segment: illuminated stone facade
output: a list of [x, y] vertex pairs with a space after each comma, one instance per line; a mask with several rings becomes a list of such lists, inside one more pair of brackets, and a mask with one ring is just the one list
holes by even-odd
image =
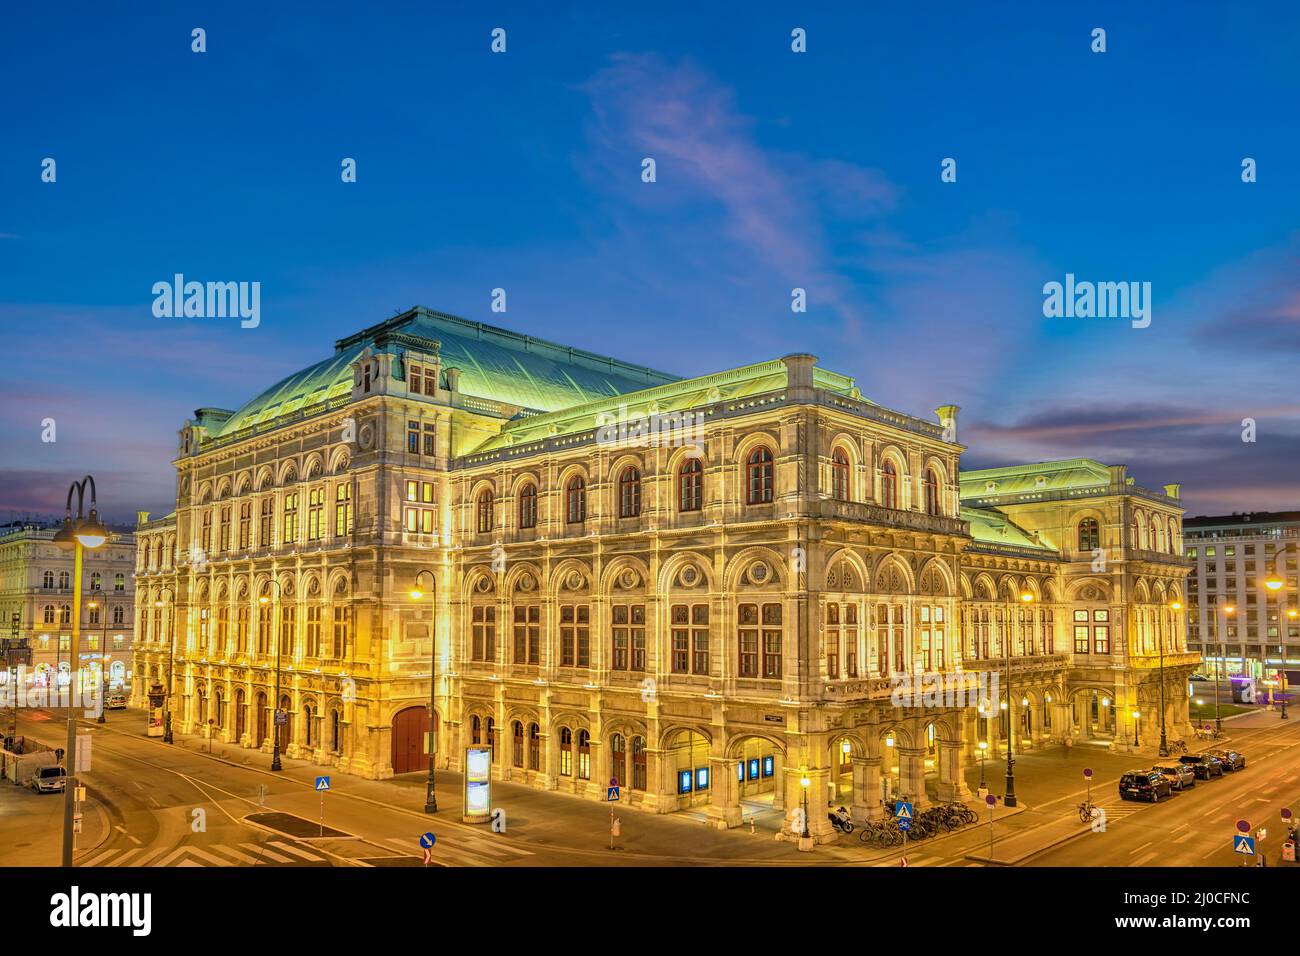
[[[267, 750], [278, 644], [287, 754], [374, 778], [418, 768], [432, 654], [436, 654], [439, 766], [459, 767], [465, 745], [492, 742], [496, 777], [603, 800], [608, 779], [617, 777], [629, 804], [661, 812], [693, 808], [718, 826], [739, 826], [747, 803], [796, 808], [807, 779], [810, 807], [843, 802], [859, 817], [877, 815], [886, 786], [924, 800], [966, 797], [964, 770], [980, 738], [1000, 747], [999, 720], [982, 720], [977, 705], [892, 699], [898, 672], [1007, 674], [1001, 622], [1012, 614], [1010, 714], [1018, 749], [1083, 735], [1131, 747], [1132, 709], [1140, 709], [1145, 748], [1158, 721], [1156, 659], [1162, 647], [1170, 737], [1187, 732], [1185, 677], [1193, 667], [1176, 610], [1188, 564], [1180, 557], [1177, 487], [1154, 493], [1133, 485], [1122, 468], [1081, 460], [960, 474], [955, 406], [928, 422], [874, 404], [850, 380], [802, 354], [687, 380], [420, 309], [338, 342], [335, 357], [280, 383], [236, 413], [202, 408], [181, 432], [176, 514], [140, 526], [138, 673], [164, 683], [174, 620], [176, 729], [191, 733], [213, 720], [219, 738]], [[647, 439], [609, 427], [640, 415], [658, 426]], [[833, 839], [822, 812], [809, 822], [817, 840]]]

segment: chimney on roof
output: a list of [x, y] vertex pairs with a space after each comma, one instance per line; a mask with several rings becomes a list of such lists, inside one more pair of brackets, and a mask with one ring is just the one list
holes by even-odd
[[817, 362], [817, 357], [809, 354], [793, 354], [785, 356], [780, 360], [787, 366], [787, 386], [791, 393], [789, 398], [794, 401], [810, 399], [814, 381], [814, 368]]

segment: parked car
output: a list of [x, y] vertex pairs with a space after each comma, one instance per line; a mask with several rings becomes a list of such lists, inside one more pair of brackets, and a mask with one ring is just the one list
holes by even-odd
[[1226, 770], [1231, 771], [1242, 769], [1246, 766], [1246, 758], [1242, 753], [1229, 749], [1220, 749], [1209, 752], [1214, 756], [1220, 759], [1223, 763]]
[[66, 772], [64, 768], [56, 766], [39, 768], [34, 775], [31, 781], [32, 788], [38, 793], [63, 792], [66, 784]]
[[105, 705], [106, 709], [126, 709], [127, 705], [127, 698], [125, 694], [119, 693], [112, 693], [107, 696]]
[[1122, 799], [1144, 799], [1154, 803], [1164, 796], [1169, 796], [1172, 792], [1170, 781], [1162, 774], [1154, 769], [1144, 771], [1131, 771], [1123, 774], [1119, 783], [1119, 794]]
[[1195, 775], [1193, 770], [1185, 764], [1173, 763], [1174, 764], [1159, 765], [1152, 768], [1166, 777], [1170, 783], [1172, 790], [1181, 791], [1193, 786], [1195, 782]]
[[1195, 776], [1200, 779], [1209, 779], [1216, 776], [1222, 777], [1224, 770], [1223, 761], [1211, 754], [1200, 753], [1184, 755], [1179, 758], [1180, 763], [1184, 764], [1192, 769]]

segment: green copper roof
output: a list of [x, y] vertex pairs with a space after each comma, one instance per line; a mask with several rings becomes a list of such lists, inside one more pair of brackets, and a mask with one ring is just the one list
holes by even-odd
[[[993, 495], [1016, 494], [1035, 491], [1063, 491], [1071, 489], [1092, 487], [1110, 484], [1110, 473], [1106, 464], [1090, 459], [1070, 459], [977, 470], [961, 470], [959, 477], [961, 498], [979, 498]], [[990, 490], [988, 482], [994, 482], [996, 486]]]
[[961, 508], [961, 518], [969, 522], [971, 535], [976, 542], [997, 546], [1012, 546], [1043, 551], [1045, 553], [1056, 553], [1054, 549], [1045, 544], [1035, 540], [1029, 533], [1008, 519], [1001, 513], [992, 509], [974, 508]]
[[[460, 393], [547, 412], [676, 381], [677, 376], [430, 310], [418, 308], [337, 342], [336, 355], [279, 381], [230, 416], [213, 437], [231, 434], [253, 425], [262, 424], [306, 406], [349, 394], [353, 385], [349, 366], [366, 347], [400, 357], [410, 347], [432, 352], [434, 342], [439, 342], [443, 370], [453, 367], [460, 369]], [[398, 364], [393, 373], [400, 378], [405, 373]]]

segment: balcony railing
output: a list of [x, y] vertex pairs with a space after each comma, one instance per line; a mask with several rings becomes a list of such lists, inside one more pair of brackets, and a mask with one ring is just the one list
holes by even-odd
[[870, 503], [827, 499], [823, 499], [818, 504], [816, 514], [823, 519], [855, 521], [910, 529], [932, 533], [969, 536], [969, 522], [945, 516], [887, 508]]

